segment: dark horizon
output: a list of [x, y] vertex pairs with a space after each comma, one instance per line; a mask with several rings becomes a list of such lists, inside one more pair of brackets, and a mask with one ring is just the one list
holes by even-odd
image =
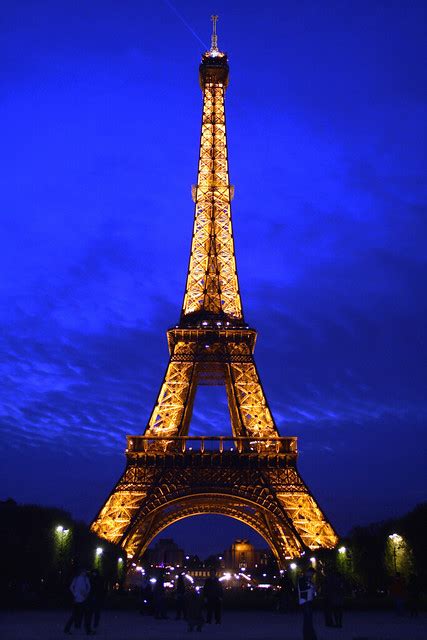
[[[231, 182], [237, 189], [232, 208], [238, 270], [246, 321], [259, 331], [255, 356], [267, 398], [282, 435], [299, 436], [299, 471], [322, 508], [341, 536], [354, 526], [401, 515], [426, 499], [423, 454], [426, 442], [426, 219], [426, 121], [424, 3], [416, 2], [407, 7], [366, 1], [345, 8], [339, 2], [291, 4], [270, 1], [255, 9], [238, 0], [231, 4], [217, 1], [219, 45], [230, 55], [230, 80], [226, 103]], [[73, 4], [48, 1], [41, 7], [8, 5], [4, 10], [1, 41], [2, 73], [3, 206], [1, 215], [0, 354], [1, 498], [61, 507], [88, 523], [95, 516], [124, 469], [125, 435], [143, 433], [167, 363], [166, 329], [175, 323], [181, 309], [193, 220], [190, 186], [196, 177], [201, 111], [198, 66], [203, 49], [167, 1], [147, 10], [134, 0], [115, 6], [95, 1], [77, 13]], [[192, 434], [230, 434], [224, 388], [202, 388], [196, 396]], [[242, 524], [199, 516], [174, 525], [177, 535], [208, 547], [222, 536], [256, 538]], [[209, 43], [211, 12], [192, 0], [173, 4], [204, 42]]]

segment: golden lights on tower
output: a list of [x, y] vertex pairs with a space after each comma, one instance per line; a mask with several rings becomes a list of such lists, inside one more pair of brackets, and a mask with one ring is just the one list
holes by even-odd
[[[203, 54], [199, 70], [199, 79], [203, 94], [202, 124], [197, 179], [192, 191], [195, 208], [190, 257], [183, 304], [178, 324], [168, 330], [169, 361], [159, 393], [143, 436], [128, 436], [127, 467], [91, 527], [97, 534], [124, 547], [129, 557], [137, 561], [154, 537], [167, 526], [183, 518], [204, 513], [216, 513], [236, 518], [255, 529], [269, 544], [280, 566], [285, 566], [287, 557], [296, 557], [308, 549], [335, 546], [337, 536], [296, 469], [297, 452], [296, 438], [280, 436], [265, 395], [253, 356], [257, 333], [246, 324], [243, 313], [236, 267], [231, 212], [233, 190], [229, 178], [225, 110], [225, 92], [228, 85], [229, 71], [227, 55], [218, 49], [217, 16], [212, 16], [213, 27], [210, 50]], [[233, 437], [207, 437], [188, 436], [197, 386], [204, 384], [226, 385]]]

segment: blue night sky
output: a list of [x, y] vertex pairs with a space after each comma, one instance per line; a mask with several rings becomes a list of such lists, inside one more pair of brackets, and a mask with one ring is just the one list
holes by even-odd
[[[229, 53], [231, 71], [226, 103], [231, 181], [236, 187], [233, 215], [237, 259], [246, 321], [260, 331], [255, 354], [265, 390], [282, 435], [299, 436], [299, 470], [341, 535], [352, 526], [399, 514], [425, 499], [426, 391], [426, 249], [427, 183], [426, 6], [424, 2], [238, 1], [162, 0], [19, 1], [2, 3], [0, 42], [0, 124], [2, 155], [0, 225], [0, 417], [1, 439], [0, 497], [63, 507], [87, 522], [94, 516], [124, 468], [125, 434], [143, 433], [168, 360], [165, 330], [177, 321], [182, 302], [193, 221], [191, 186], [196, 180], [201, 111], [198, 66], [203, 47], [178, 14], [175, 7], [204, 42], [209, 43], [211, 13], [219, 13], [219, 45]], [[219, 550], [249, 529], [205, 515], [174, 525], [173, 536], [199, 553]], [[192, 433], [230, 434], [225, 390], [202, 388], [196, 399]]]

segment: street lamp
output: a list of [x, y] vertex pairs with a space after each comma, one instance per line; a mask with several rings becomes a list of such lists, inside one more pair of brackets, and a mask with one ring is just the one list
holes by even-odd
[[103, 548], [101, 547], [97, 547], [95, 550], [95, 555], [94, 568], [98, 570], [100, 570], [101, 566], [101, 562], [103, 553]]
[[59, 525], [56, 527], [56, 531], [58, 534], [65, 535], [69, 532], [69, 529], [65, 528], [61, 525]]
[[400, 547], [400, 545], [403, 539], [400, 535], [396, 533], [393, 533], [388, 536], [389, 540], [390, 539], [392, 547], [393, 559], [394, 572], [397, 573], [397, 551]]
[[395, 542], [400, 542], [402, 540], [402, 536], [396, 533], [392, 533], [394, 534], [389, 534], [391, 535], [387, 536]]
[[58, 525], [55, 529], [56, 537], [56, 542], [58, 550], [59, 573], [61, 577], [63, 572], [64, 566], [64, 558], [65, 544], [67, 535], [70, 531], [62, 525]]
[[339, 546], [338, 553], [342, 555], [346, 553], [347, 550], [345, 546], [341, 546], [340, 548]]
[[124, 568], [124, 561], [122, 557], [119, 557], [117, 560], [117, 575], [119, 580], [121, 580], [123, 576]]

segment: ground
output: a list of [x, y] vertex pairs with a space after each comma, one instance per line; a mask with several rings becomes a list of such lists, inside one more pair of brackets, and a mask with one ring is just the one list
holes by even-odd
[[[185, 623], [171, 619], [160, 621], [131, 612], [108, 611], [103, 613], [100, 627], [95, 637], [108, 640], [184, 640], [195, 636], [207, 640], [302, 640], [301, 621], [299, 614], [282, 615], [262, 612], [225, 612], [222, 625], [205, 625], [201, 633], [194, 632], [191, 636], [187, 631]], [[315, 613], [315, 625], [319, 640], [427, 640], [427, 614], [423, 613], [418, 619], [396, 618], [392, 612], [345, 613], [343, 629], [329, 629], [324, 627], [320, 613]], [[49, 612], [0, 612], [0, 637], [4, 640], [55, 640], [66, 637], [62, 631], [68, 612], [61, 611]], [[85, 637], [83, 630], [73, 630], [72, 637]]]

